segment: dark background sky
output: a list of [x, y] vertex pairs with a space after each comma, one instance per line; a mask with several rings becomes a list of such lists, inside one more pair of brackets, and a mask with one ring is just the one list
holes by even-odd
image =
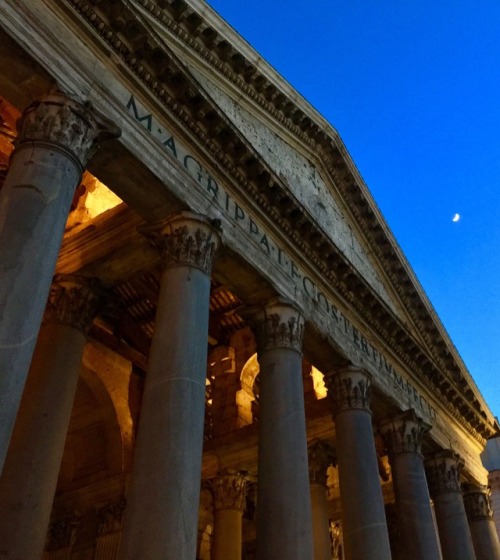
[[[343, 0], [316, 0], [307, 3], [294, 0], [208, 0], [211, 5], [337, 129], [451, 337], [495, 415], [500, 416], [500, 298], [498, 289], [500, 272], [500, 196], [498, 190], [500, 175], [500, 2], [496, 0]], [[458, 222], [451, 221], [456, 212], [461, 216]]]

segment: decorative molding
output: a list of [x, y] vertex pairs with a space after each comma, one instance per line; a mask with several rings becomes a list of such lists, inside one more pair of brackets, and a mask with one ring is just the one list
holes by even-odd
[[336, 370], [325, 376], [326, 383], [332, 404], [334, 417], [341, 412], [347, 410], [362, 410], [371, 413], [370, 407], [371, 391], [371, 375], [360, 368], [351, 365], [341, 369]]
[[122, 520], [123, 514], [126, 504], [125, 498], [121, 498], [117, 501], [96, 509], [96, 513], [98, 521], [98, 531], [97, 529], [98, 536], [103, 536], [115, 532], [120, 531], [122, 526]]
[[424, 435], [430, 431], [431, 426], [423, 421], [418, 417], [413, 409], [411, 409], [381, 423], [379, 429], [387, 448], [388, 454], [391, 459], [395, 456], [406, 453], [415, 453], [421, 455], [421, 446]]
[[70, 547], [73, 545], [75, 538], [77, 529], [80, 523], [80, 516], [77, 512], [59, 519], [51, 521], [48, 532], [46, 550], [51, 551], [57, 550]]
[[248, 486], [248, 481], [245, 474], [228, 472], [220, 475], [210, 481], [210, 484], [214, 499], [214, 507], [216, 511], [221, 510], [235, 510], [244, 512], [246, 504], [246, 497]]
[[286, 348], [302, 353], [302, 346], [304, 330], [304, 320], [302, 315], [298, 309], [288, 300], [284, 298], [275, 298], [268, 303], [265, 307], [253, 313], [250, 317], [257, 345], [258, 355], [267, 351], [279, 348]]
[[100, 283], [97, 279], [92, 279], [71, 275], [65, 275], [59, 274], [54, 277], [44, 315], [43, 324], [60, 324], [69, 326], [87, 334], [104, 301], [104, 292]]
[[183, 212], [139, 229], [151, 240], [153, 245], [160, 250], [162, 266], [165, 269], [181, 266], [198, 268], [206, 274], [210, 275], [214, 256], [221, 243], [220, 236], [221, 230], [219, 221], [215, 220], [211, 221], [206, 217], [190, 212]]
[[327, 483], [327, 468], [336, 464], [336, 456], [335, 451], [332, 446], [321, 440], [317, 440], [308, 446], [308, 455], [309, 477], [311, 484], [320, 484], [326, 487]]
[[491, 493], [489, 488], [486, 486], [467, 483], [463, 485], [463, 496], [464, 504], [468, 520], [471, 521], [476, 520], [493, 519], [493, 511], [490, 497]]
[[96, 151], [99, 142], [111, 138], [116, 138], [120, 136], [120, 129], [106, 119], [93, 113], [89, 104], [82, 104], [70, 98], [59, 91], [53, 91], [41, 101], [34, 101], [25, 109], [17, 123], [18, 135], [15, 144], [17, 148], [34, 142], [54, 145], [69, 153], [78, 164], [82, 172], [86, 166], [87, 162]]
[[430, 494], [434, 500], [439, 494], [451, 492], [461, 493], [460, 478], [461, 472], [464, 465], [463, 459], [456, 453], [450, 450], [443, 450], [436, 453], [425, 461], [425, 467], [427, 480]]

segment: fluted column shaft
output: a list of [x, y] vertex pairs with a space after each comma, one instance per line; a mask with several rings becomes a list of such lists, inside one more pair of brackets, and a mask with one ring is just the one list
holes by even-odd
[[277, 299], [254, 317], [255, 331], [260, 369], [259, 434], [257, 503], [257, 560], [313, 560], [311, 507], [309, 486], [306, 431], [302, 374], [302, 356], [301, 351], [304, 323], [301, 314], [286, 301]]
[[219, 476], [212, 481], [212, 486], [214, 498], [214, 528], [211, 555], [212, 560], [242, 560], [242, 525], [246, 494], [247, 481], [245, 476], [235, 473], [228, 473]]
[[321, 441], [315, 441], [308, 449], [311, 502], [312, 512], [314, 560], [331, 560], [332, 553], [330, 539], [330, 531], [327, 492], [327, 468], [334, 463], [334, 451], [329, 445]]
[[450, 450], [443, 450], [424, 461], [430, 494], [434, 502], [434, 509], [438, 528], [443, 560], [476, 560], [470, 531], [465, 511], [460, 485], [460, 474], [463, 467], [463, 462], [458, 455]]
[[99, 304], [99, 295], [94, 282], [79, 278], [66, 276], [58, 278], [52, 287], [44, 318], [13, 432], [0, 483], [0, 558], [7, 560], [21, 560], [41, 558], [49, 525], [51, 510], [59, 472], [86, 340], [85, 334], [97, 312]]
[[145, 230], [161, 251], [163, 268], [154, 333], [141, 409], [130, 489], [125, 512], [121, 560], [194, 560], [196, 552], [204, 421], [210, 288], [210, 274], [213, 255], [219, 243], [218, 233], [207, 219], [195, 214], [183, 212]]
[[384, 422], [379, 427], [387, 448], [392, 473], [398, 519], [398, 524], [402, 534], [402, 540], [405, 544], [405, 560], [438, 560], [442, 558], [433, 518], [430, 498], [421, 451], [421, 444], [424, 434], [429, 431], [430, 426], [419, 419], [412, 409]]
[[352, 366], [335, 371], [327, 377], [328, 389], [332, 401], [336, 432], [336, 447], [339, 475], [339, 484], [341, 500], [344, 542], [346, 558], [350, 560], [390, 560], [391, 554], [383, 498], [380, 484], [377, 457], [374, 439], [370, 407], [371, 377], [361, 369]]
[[[9, 170], [0, 193], [0, 343], [0, 466], [1, 471], [39, 330], [71, 202], [85, 166], [104, 130], [103, 122], [96, 120], [87, 107], [56, 92], [40, 102], [33, 102], [24, 112], [18, 123], [18, 136], [15, 149], [11, 156]], [[117, 136], [117, 132], [108, 128], [107, 133]]]
[[494, 521], [490, 498], [490, 492], [489, 487], [470, 484], [466, 484], [463, 488], [464, 496], [464, 504], [468, 520], [475, 552], [477, 560], [500, 560], [500, 547], [499, 540]]

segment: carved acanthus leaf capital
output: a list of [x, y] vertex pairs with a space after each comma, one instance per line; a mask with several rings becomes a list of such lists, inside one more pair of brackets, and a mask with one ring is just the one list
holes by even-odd
[[371, 391], [371, 375], [362, 369], [352, 365], [330, 372], [325, 378], [328, 391], [332, 404], [334, 416], [345, 410], [363, 410], [371, 413], [370, 407]]
[[245, 508], [248, 483], [247, 477], [243, 474], [235, 472], [222, 474], [211, 480], [211, 486], [214, 499], [214, 506], [216, 511], [221, 510], [237, 510], [243, 512]]
[[88, 161], [96, 150], [100, 141], [121, 136], [119, 128], [107, 119], [94, 113], [89, 104], [81, 104], [56, 89], [40, 101], [34, 101], [25, 109], [17, 123], [18, 135], [16, 141], [17, 147], [30, 143], [39, 142], [53, 145], [70, 154], [83, 171]]
[[201, 215], [190, 212], [182, 212], [165, 219], [141, 228], [142, 232], [151, 240], [152, 244], [160, 250], [162, 266], [165, 269], [179, 266], [194, 267], [202, 270], [205, 274], [210, 275], [213, 258], [221, 243], [220, 232], [220, 223], [216, 220], [211, 220]]
[[104, 292], [99, 280], [71, 275], [56, 275], [52, 284], [45, 311], [44, 324], [61, 324], [70, 326], [86, 334], [99, 311], [104, 300]]
[[304, 330], [304, 320], [302, 315], [299, 311], [291, 302], [284, 298], [276, 298], [268, 303], [265, 307], [254, 313], [251, 318], [253, 329], [257, 344], [258, 353], [261, 354], [269, 350], [280, 348], [289, 348], [301, 353]]
[[98, 535], [101, 536], [121, 530], [123, 513], [126, 503], [125, 499], [122, 498], [115, 502], [99, 508], [96, 511], [98, 522]]
[[493, 511], [490, 498], [490, 489], [486, 486], [467, 483], [463, 485], [463, 499], [467, 517], [470, 521], [478, 519], [493, 519]]
[[462, 458], [456, 453], [450, 450], [442, 450], [425, 460], [425, 468], [430, 494], [432, 498], [442, 493], [453, 492], [461, 493], [460, 481], [460, 477], [464, 462]]
[[77, 527], [80, 525], [80, 515], [76, 512], [62, 518], [51, 521], [48, 532], [46, 549], [50, 551], [57, 550], [70, 547], [73, 543], [75, 539]]
[[390, 458], [400, 454], [407, 453], [414, 453], [421, 454], [421, 446], [424, 435], [431, 429], [430, 425], [424, 422], [418, 417], [413, 409], [411, 409], [381, 423], [379, 428], [388, 452]]
[[335, 451], [332, 446], [325, 442], [320, 440], [318, 440], [308, 446], [308, 455], [309, 475], [311, 483], [317, 483], [326, 486], [327, 480], [327, 468], [336, 464], [336, 456]]

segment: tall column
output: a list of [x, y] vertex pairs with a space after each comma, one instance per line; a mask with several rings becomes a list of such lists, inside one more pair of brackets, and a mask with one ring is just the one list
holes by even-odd
[[18, 413], [0, 482], [0, 558], [7, 560], [22, 560], [41, 557], [50, 520], [51, 510], [59, 472], [86, 340], [85, 335], [98, 311], [100, 300], [97, 282], [73, 276], [59, 276], [53, 284], [28, 377]]
[[214, 499], [214, 527], [212, 552], [211, 556], [212, 560], [242, 560], [242, 525], [246, 494], [247, 480], [245, 476], [236, 472], [223, 474], [212, 480], [212, 488]]
[[355, 366], [348, 366], [333, 372], [327, 378], [328, 391], [332, 401], [334, 418], [336, 429], [336, 446], [339, 474], [339, 484], [342, 509], [342, 520], [345, 555], [351, 560], [390, 560], [391, 554], [383, 498], [379, 477], [379, 472], [370, 410], [371, 378], [369, 374]]
[[430, 458], [425, 461], [425, 466], [430, 494], [434, 502], [434, 509], [438, 527], [443, 559], [448, 560], [476, 560], [471, 535], [466, 516], [460, 485], [460, 475], [464, 464], [459, 455], [450, 450], [443, 450], [436, 453]]
[[182, 212], [149, 227], [145, 231], [160, 250], [163, 268], [154, 333], [141, 409], [130, 489], [125, 512], [120, 559], [125, 560], [192, 560], [196, 553], [204, 421], [210, 287], [210, 275], [213, 256], [220, 242], [218, 233], [210, 221], [202, 216], [188, 212]]
[[18, 134], [8, 173], [0, 193], [0, 365], [0, 472], [3, 465], [13, 426], [36, 341], [73, 195], [87, 161], [97, 147], [97, 142], [107, 136], [118, 136], [118, 129], [104, 124], [104, 119], [97, 120], [88, 107], [72, 100], [60, 93], [53, 93], [41, 101], [34, 102], [26, 109], [18, 122]]
[[313, 556], [311, 508], [309, 484], [306, 430], [302, 376], [302, 356], [301, 352], [304, 324], [301, 314], [286, 300], [277, 297], [253, 317], [260, 369], [259, 433], [257, 502], [257, 560], [312, 560]]
[[327, 495], [327, 468], [334, 463], [334, 451], [329, 445], [321, 441], [315, 441], [308, 449], [311, 502], [312, 512], [313, 536], [314, 560], [331, 560], [332, 553], [331, 549], [329, 517]]
[[97, 509], [96, 511], [98, 522], [97, 538], [96, 542], [94, 560], [117, 560], [121, 537], [122, 516], [126, 501], [122, 498], [119, 500]]
[[464, 503], [477, 560], [500, 560], [500, 547], [499, 540], [494, 522], [490, 499], [490, 492], [488, 487], [471, 484], [466, 484], [463, 486], [464, 496]]
[[435, 530], [430, 499], [421, 451], [422, 438], [432, 427], [418, 418], [413, 410], [409, 410], [393, 418], [385, 421], [380, 425], [380, 430], [387, 448], [392, 473], [398, 520], [398, 525], [401, 531], [401, 541], [405, 543], [405, 559], [410, 560], [441, 560], [441, 555], [437, 534]]
[[491, 489], [491, 502], [493, 510], [493, 517], [498, 535], [500, 536], [500, 435], [496, 435], [495, 437], [488, 439], [485, 449], [481, 455], [481, 459], [484, 467], [488, 470], [488, 484]]

